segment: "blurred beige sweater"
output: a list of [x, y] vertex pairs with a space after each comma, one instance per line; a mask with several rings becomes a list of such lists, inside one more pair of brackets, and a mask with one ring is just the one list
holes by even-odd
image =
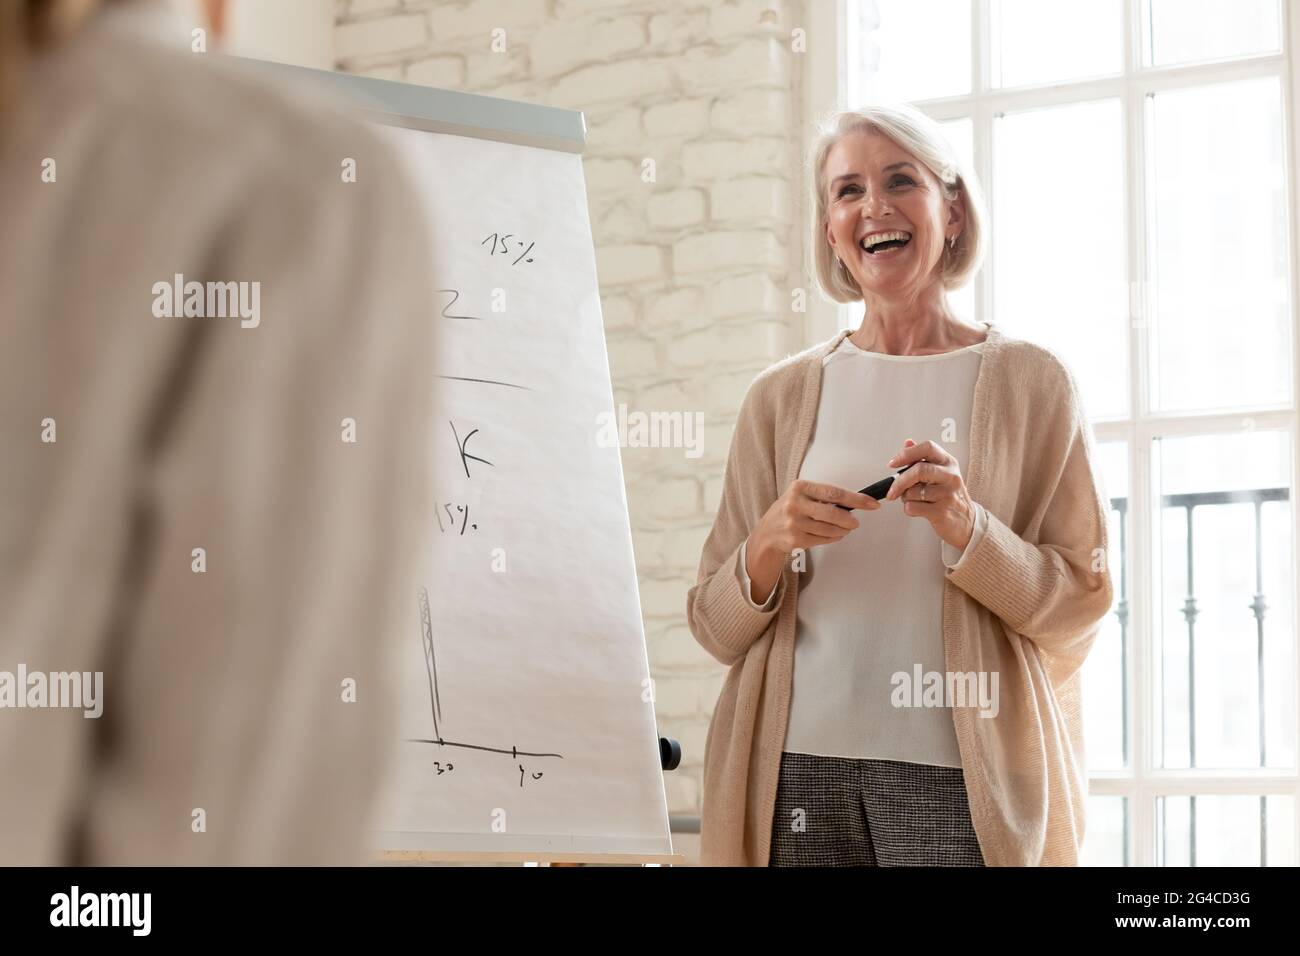
[[[0, 708], [0, 864], [335, 863], [366, 858], [367, 821], [391, 734], [393, 643], [415, 603], [415, 533], [423, 525], [430, 387], [427, 232], [394, 159], [362, 124], [316, 113], [300, 96], [277, 93], [220, 58], [164, 48], [141, 34], [132, 16], [102, 14], [71, 43], [34, 65], [17, 111], [0, 121], [0, 448], [0, 672], [103, 671], [103, 717], [88, 720], [80, 709]], [[254, 329], [231, 317], [156, 317], [154, 285], [178, 274], [188, 281], [260, 281], [260, 322]], [[358, 182], [341, 182], [341, 162], [356, 159]], [[344, 419], [356, 420], [356, 443], [343, 442]], [[56, 442], [41, 441], [45, 419], [54, 419]], [[55, 161], [56, 182], [41, 181], [46, 158]], [[191, 569], [198, 547], [206, 551], [206, 572]]]
[[[1072, 372], [1048, 349], [1007, 336], [995, 324], [989, 329], [974, 393], [965, 484], [987, 515], [984, 532], [958, 564], [945, 568], [942, 615], [946, 671], [950, 674], [999, 673], [998, 716], [980, 717], [979, 706], [953, 706], [952, 713], [974, 828], [987, 865], [1075, 865], [1085, 832], [1087, 785], [1082, 719], [1081, 668], [1114, 597], [1107, 557], [1107, 511], [1091, 430]], [[822, 361], [850, 332], [845, 329], [831, 339], [767, 368], [752, 384], [742, 404], [728, 457], [719, 511], [704, 546], [697, 582], [686, 596], [688, 623], [700, 646], [730, 668], [709, 727], [704, 758], [701, 859], [705, 865], [767, 866], [779, 772], [790, 707], [799, 586], [797, 573], [786, 561], [772, 610], [761, 610], [743, 592], [737, 564], [743, 544], [762, 516], [798, 474], [815, 424], [822, 378]]]

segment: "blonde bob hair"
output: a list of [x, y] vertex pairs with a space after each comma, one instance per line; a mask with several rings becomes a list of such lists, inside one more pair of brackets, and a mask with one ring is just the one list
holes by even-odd
[[945, 201], [962, 199], [966, 216], [954, 248], [945, 245], [940, 265], [944, 290], [953, 290], [967, 283], [979, 269], [984, 255], [986, 213], [983, 195], [975, 176], [963, 164], [936, 121], [908, 104], [870, 106], [833, 113], [821, 123], [810, 149], [813, 218], [812, 233], [815, 273], [823, 292], [836, 302], [844, 303], [862, 300], [862, 293], [852, 275], [835, 254], [826, 234], [829, 196], [825, 164], [831, 150], [846, 134], [861, 131], [881, 132], [921, 162], [939, 180]]

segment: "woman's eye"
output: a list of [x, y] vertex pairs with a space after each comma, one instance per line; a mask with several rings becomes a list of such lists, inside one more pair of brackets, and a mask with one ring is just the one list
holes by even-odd
[[[908, 177], [900, 175], [891, 180], [890, 185], [895, 186], [906, 185], [910, 186], [915, 185], [914, 181]], [[860, 190], [860, 187], [855, 184], [848, 184], [842, 187], [836, 198], [843, 197], [851, 189], [856, 189]]]

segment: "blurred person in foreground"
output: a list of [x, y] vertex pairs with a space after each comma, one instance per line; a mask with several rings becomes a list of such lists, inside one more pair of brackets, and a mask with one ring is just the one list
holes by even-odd
[[[396, 161], [372, 131], [213, 53], [190, 51], [191, 25], [149, 0], [33, 0], [0, 4], [0, 432], [0, 864], [256, 864], [365, 862], [394, 721], [394, 641], [415, 586], [427, 461], [431, 342], [428, 232]], [[347, 159], [356, 160], [356, 182], [339, 175]], [[205, 4], [219, 28], [221, 0]]]

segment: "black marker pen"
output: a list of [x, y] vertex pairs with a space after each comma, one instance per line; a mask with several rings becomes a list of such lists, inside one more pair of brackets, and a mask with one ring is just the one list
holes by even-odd
[[[900, 475], [913, 466], [915, 462], [898, 471], [895, 475], [888, 476], [860, 490], [859, 494], [865, 494], [877, 500], [883, 499], [894, 482], [896, 475]], [[842, 504], [835, 505], [844, 510], [855, 510]]]

